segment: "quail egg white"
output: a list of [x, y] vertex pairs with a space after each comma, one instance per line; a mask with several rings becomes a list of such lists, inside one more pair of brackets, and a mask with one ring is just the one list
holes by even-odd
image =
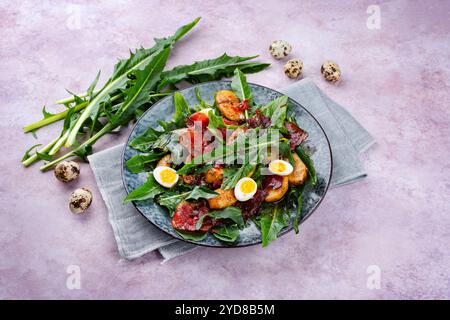
[[248, 177], [244, 177], [238, 181], [234, 189], [234, 194], [237, 200], [242, 202], [245, 201], [250, 200], [255, 194], [257, 190], [257, 185], [255, 181], [253, 179]]
[[286, 176], [292, 173], [293, 171], [293, 167], [289, 162], [282, 160], [274, 160], [270, 162], [269, 167], [269, 171], [273, 174], [281, 176]]
[[179, 180], [179, 176], [174, 169], [171, 168], [166, 166], [159, 166], [154, 169], [153, 174], [154, 177], [157, 182], [164, 187], [169, 188], [173, 187], [178, 181]]

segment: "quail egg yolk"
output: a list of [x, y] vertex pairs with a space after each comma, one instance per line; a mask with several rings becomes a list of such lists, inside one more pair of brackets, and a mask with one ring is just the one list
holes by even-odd
[[243, 181], [240, 187], [241, 191], [246, 194], [253, 192], [256, 188], [255, 182], [251, 180], [245, 180], [247, 181]]
[[160, 174], [160, 177], [162, 182], [167, 184], [171, 184], [175, 182], [177, 177], [177, 175], [174, 171], [170, 170], [162, 170]]
[[275, 173], [281, 173], [285, 172], [287, 168], [286, 167], [285, 163], [281, 162], [282, 161], [278, 161], [276, 162], [272, 162], [270, 165], [270, 171], [274, 172]]

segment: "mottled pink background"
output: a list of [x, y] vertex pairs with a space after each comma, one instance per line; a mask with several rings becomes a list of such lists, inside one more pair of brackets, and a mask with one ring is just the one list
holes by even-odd
[[[335, 298], [450, 298], [450, 105], [450, 5], [448, 1], [266, 1], [0, 1], [0, 135], [1, 139], [0, 196], [0, 298], [226, 298]], [[151, 45], [153, 37], [169, 35], [179, 26], [200, 15], [204, 17], [194, 31], [177, 45], [170, 59], [170, 66], [227, 53], [243, 55], [260, 54], [262, 59], [273, 63], [269, 70], [249, 77], [250, 81], [277, 88], [293, 83], [282, 74], [283, 63], [271, 60], [267, 48], [273, 39], [285, 39], [293, 45], [292, 56], [305, 62], [305, 76], [310, 77], [331, 97], [346, 107], [377, 139], [378, 145], [362, 156], [369, 175], [364, 181], [330, 191], [320, 208], [301, 228], [301, 235], [288, 234], [265, 249], [256, 246], [240, 249], [202, 249], [162, 265], [160, 256], [154, 252], [132, 262], [120, 259], [103, 203], [88, 165], [83, 165], [81, 179], [70, 186], [57, 182], [51, 173], [41, 174], [35, 166], [26, 170], [19, 164], [25, 148], [37, 142], [33, 137], [22, 133], [21, 127], [41, 118], [40, 109], [44, 103], [52, 110], [61, 110], [51, 102], [65, 96], [65, 88], [83, 92], [100, 68], [108, 75], [116, 58], [126, 56], [128, 48]], [[66, 207], [72, 188], [86, 186], [93, 190], [94, 200], [88, 216], [73, 216]], [[319, 69], [324, 59], [333, 59], [341, 65], [344, 78], [334, 85], [322, 81]], [[66, 289], [66, 267], [77, 264], [81, 269], [81, 290]], [[381, 30], [370, 30], [366, 27], [367, 7], [378, 3], [381, 11]], [[369, 290], [366, 284], [370, 264], [381, 268], [381, 289]], [[99, 150], [124, 141], [127, 132], [101, 140], [94, 149]], [[73, 3], [81, 12], [81, 29], [68, 28]], [[38, 132], [39, 142], [46, 142], [60, 130], [55, 124]]]

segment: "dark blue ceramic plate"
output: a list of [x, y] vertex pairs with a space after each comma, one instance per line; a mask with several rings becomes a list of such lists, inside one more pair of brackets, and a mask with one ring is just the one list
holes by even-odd
[[[307, 186], [303, 194], [303, 201], [301, 222], [305, 221], [316, 209], [326, 194], [332, 174], [332, 157], [329, 142], [321, 126], [311, 114], [297, 102], [291, 99], [288, 102], [296, 107], [291, 115], [296, 117], [301, 127], [309, 133], [309, 138], [303, 144], [311, 153], [317, 173], [318, 181], [315, 186]], [[130, 141], [142, 133], [149, 127], [158, 128], [157, 120], [171, 121], [174, 113], [173, 96], [168, 96], [151, 107], [137, 122], [129, 136], [123, 154], [122, 164], [123, 182], [128, 193], [146, 182], [147, 173], [133, 174], [124, 165], [127, 160], [140, 152], [129, 146]], [[135, 207], [151, 222], [160, 229], [178, 239], [183, 240], [172, 228], [171, 219], [165, 208], [150, 200], [134, 202]], [[259, 244], [261, 240], [260, 230], [250, 221], [248, 226], [240, 232], [240, 236], [234, 244], [229, 244], [220, 241], [210, 234], [203, 241], [188, 241], [200, 245], [215, 247], [238, 247]], [[193, 106], [198, 103], [195, 92], [195, 87], [199, 88], [203, 99], [209, 104], [213, 104], [214, 94], [219, 90], [231, 88], [229, 81], [218, 81], [199, 84], [180, 91], [188, 103]], [[250, 84], [255, 102], [264, 105], [283, 94], [279, 92], [256, 84]], [[291, 224], [282, 231], [283, 235], [292, 230]], [[293, 215], [296, 209], [292, 208]]]

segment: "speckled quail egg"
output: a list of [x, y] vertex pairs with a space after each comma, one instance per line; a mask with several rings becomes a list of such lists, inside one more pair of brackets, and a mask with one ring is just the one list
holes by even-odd
[[179, 176], [174, 169], [164, 166], [159, 166], [154, 169], [153, 174], [154, 177], [157, 182], [164, 187], [169, 188], [173, 187], [178, 181], [179, 180]]
[[282, 40], [277, 40], [273, 42], [272, 43], [269, 47], [270, 54], [276, 59], [282, 59], [289, 55], [292, 50], [292, 46], [286, 41]]
[[67, 183], [77, 179], [80, 173], [80, 166], [77, 162], [71, 161], [63, 161], [58, 164], [57, 165], [54, 170], [54, 174], [57, 179], [65, 183]]
[[290, 175], [293, 171], [293, 167], [289, 162], [282, 160], [275, 160], [271, 161], [268, 168], [271, 173], [277, 175], [281, 176], [285, 176]]
[[284, 69], [285, 74], [290, 78], [295, 79], [299, 77], [302, 73], [303, 66], [303, 62], [298, 59], [291, 59], [285, 64]]
[[72, 213], [77, 214], [82, 214], [88, 209], [92, 202], [93, 197], [91, 192], [89, 189], [85, 188], [79, 188], [72, 192], [69, 202], [69, 207]]
[[251, 178], [247, 177], [244, 177], [238, 181], [234, 189], [234, 194], [237, 200], [242, 202], [250, 200], [255, 194], [257, 190], [257, 185], [255, 181]]
[[341, 72], [340, 68], [338, 64], [330, 60], [326, 60], [321, 67], [321, 72], [326, 81], [332, 82], [335, 82], [339, 80], [341, 76]]

